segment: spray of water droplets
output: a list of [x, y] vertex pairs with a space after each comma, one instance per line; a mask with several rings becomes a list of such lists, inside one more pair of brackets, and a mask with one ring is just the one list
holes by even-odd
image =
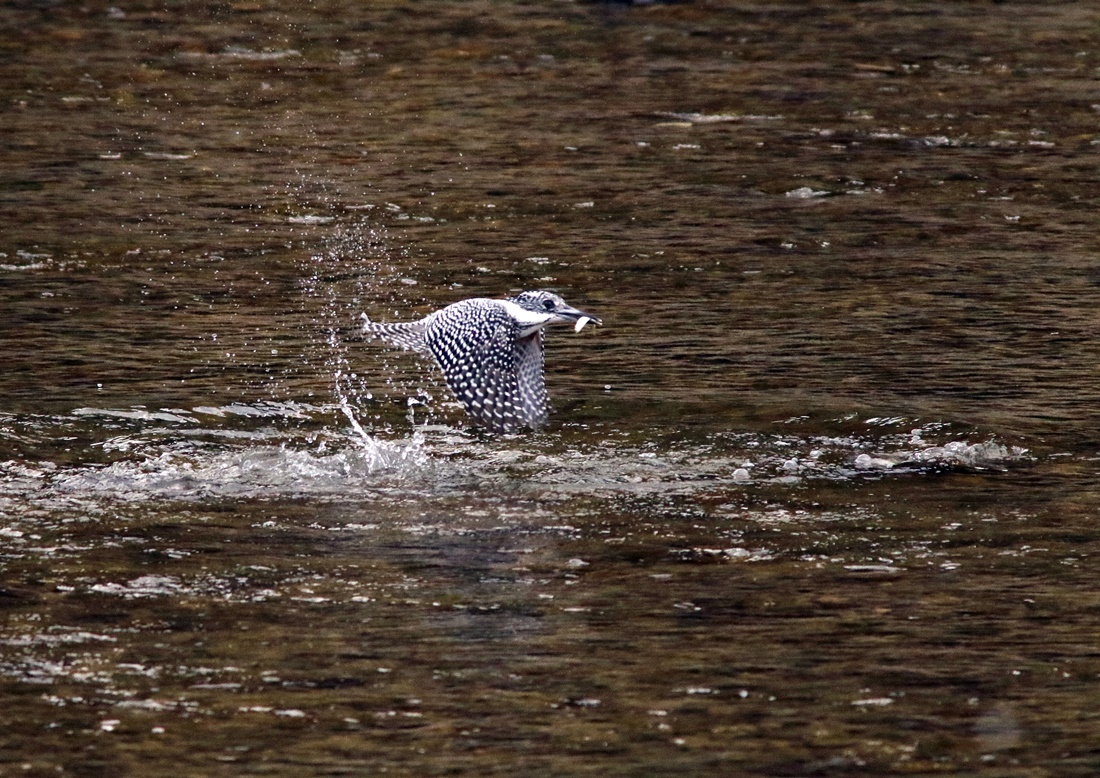
[[[390, 429], [391, 408], [404, 408], [410, 417], [430, 397], [423, 387], [431, 380], [427, 371], [409, 371], [390, 364], [390, 351], [364, 349], [358, 322], [359, 314], [365, 309], [408, 310], [415, 304], [405, 296], [407, 271], [402, 267], [405, 250], [392, 248], [384, 227], [373, 224], [365, 217], [335, 225], [321, 249], [310, 257], [306, 288], [308, 303], [314, 307], [313, 323], [317, 329], [324, 356], [320, 369], [332, 377], [333, 398], [339, 412], [347, 421], [354, 438], [359, 445], [372, 446], [376, 442], [371, 433]], [[414, 442], [419, 445], [419, 437], [414, 435]]]

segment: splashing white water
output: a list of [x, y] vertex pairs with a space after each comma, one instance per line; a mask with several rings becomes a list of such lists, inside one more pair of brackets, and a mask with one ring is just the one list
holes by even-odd
[[368, 438], [366, 442], [331, 453], [296, 450], [281, 446], [258, 446], [214, 453], [192, 452], [187, 453], [167, 452], [138, 461], [124, 460], [102, 467], [85, 467], [57, 474], [52, 480], [53, 488], [64, 493], [108, 496], [126, 501], [155, 499], [196, 500], [212, 498], [285, 499], [299, 497], [348, 499], [406, 478], [429, 464], [420, 440], [389, 442]]
[[[316, 346], [324, 356], [319, 369], [331, 376], [333, 397], [354, 434], [368, 446], [372, 425], [388, 429], [382, 410], [387, 404], [400, 404], [410, 407], [409, 400], [414, 397], [421, 405], [426, 395], [425, 388], [438, 380], [423, 371], [391, 369], [387, 354], [358, 349], [361, 342], [355, 324], [365, 308], [407, 309], [415, 305], [403, 293], [409, 286], [408, 270], [402, 261], [405, 249], [392, 249], [386, 230], [369, 222], [364, 216], [349, 223], [337, 225], [326, 240], [322, 250], [310, 256], [307, 268], [306, 298], [321, 334]], [[352, 331], [357, 335], [348, 339]]]

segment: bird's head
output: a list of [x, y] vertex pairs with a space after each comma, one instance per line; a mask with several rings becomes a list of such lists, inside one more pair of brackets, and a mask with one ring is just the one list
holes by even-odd
[[549, 317], [545, 323], [559, 322], [573, 324], [578, 331], [589, 321], [599, 324], [603, 323], [600, 319], [570, 306], [559, 296], [550, 292], [540, 290], [538, 291], [525, 291], [511, 298], [512, 302], [527, 311]]

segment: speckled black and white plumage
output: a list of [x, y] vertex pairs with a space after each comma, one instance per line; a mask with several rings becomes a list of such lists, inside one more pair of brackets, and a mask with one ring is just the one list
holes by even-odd
[[567, 305], [559, 296], [543, 291], [523, 292], [508, 300], [474, 298], [454, 303], [415, 322], [405, 323], [376, 323], [364, 318], [363, 329], [404, 348], [430, 353], [441, 367], [448, 386], [465, 409], [478, 425], [495, 432], [512, 432], [525, 428], [538, 428], [546, 422], [550, 409], [544, 378], [544, 327], [554, 322], [583, 324], [582, 320], [600, 321]]

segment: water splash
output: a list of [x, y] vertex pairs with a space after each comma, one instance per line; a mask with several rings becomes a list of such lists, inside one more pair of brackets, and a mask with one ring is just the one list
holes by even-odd
[[213, 452], [193, 451], [181, 453], [169, 451], [137, 461], [125, 459], [103, 467], [86, 467], [60, 473], [50, 479], [53, 491], [88, 496], [99, 495], [125, 501], [167, 500], [197, 501], [212, 498], [283, 499], [305, 497], [316, 499], [335, 498], [346, 500], [392, 485], [428, 463], [420, 441], [402, 442], [373, 441], [371, 445], [360, 445], [329, 453], [297, 450], [282, 446], [253, 446], [238, 450]]
[[379, 303], [398, 308], [409, 308], [412, 304], [402, 292], [408, 288], [406, 273], [400, 261], [406, 250], [394, 250], [385, 228], [373, 223], [364, 215], [351, 221], [336, 225], [327, 236], [322, 249], [310, 256], [306, 274], [306, 305], [318, 307], [312, 319], [323, 335], [317, 345], [325, 355], [321, 369], [332, 378], [333, 396], [352, 431], [366, 446], [371, 444], [367, 426], [377, 425], [389, 432], [381, 406], [395, 397], [423, 399], [426, 393], [416, 382], [423, 381], [423, 375], [403, 379], [404, 371], [393, 370], [385, 359], [363, 375], [352, 364], [361, 361], [362, 354], [352, 351], [361, 341], [357, 320], [364, 307], [377, 307]]
[[[39, 448], [56, 440], [92, 439], [80, 455], [84, 461], [68, 464], [47, 460], [14, 459], [0, 462], [0, 499], [62, 500], [72, 497], [108, 498], [125, 500], [198, 500], [211, 497], [262, 499], [305, 496], [353, 499], [366, 491], [420, 479], [434, 466], [421, 437], [383, 439], [365, 432], [347, 405], [313, 405], [264, 401], [182, 409], [105, 409], [82, 407], [67, 416], [21, 419], [9, 417], [0, 433], [0, 442], [13, 441]], [[353, 425], [349, 431], [338, 423], [343, 418]]]
[[[303, 356], [311, 374], [327, 377], [331, 396], [317, 403], [309, 390], [309, 399], [258, 399], [191, 407], [79, 407], [67, 415], [46, 419], [6, 419], [0, 438], [17, 449], [40, 442], [49, 447], [54, 440], [75, 435], [88, 443], [85, 452], [66, 457], [67, 466], [8, 468], [3, 479], [18, 492], [132, 500], [196, 500], [212, 497], [258, 499], [303, 496], [346, 499], [404, 479], [422, 477], [431, 464], [422, 433], [394, 435], [388, 406], [399, 406], [411, 424], [428, 396], [414, 375], [390, 369], [388, 362], [360, 358], [357, 319], [364, 307], [409, 307], [403, 250], [393, 249], [385, 229], [358, 213], [352, 219], [330, 225], [336, 217], [309, 220], [308, 224], [325, 226], [321, 249], [310, 255], [302, 269], [300, 336], [304, 336]], [[284, 383], [299, 366], [287, 364], [288, 375], [272, 375], [272, 365], [263, 365], [268, 392], [284, 392]], [[360, 362], [368, 367], [362, 373], [355, 369]], [[322, 202], [334, 214], [337, 206]]]

